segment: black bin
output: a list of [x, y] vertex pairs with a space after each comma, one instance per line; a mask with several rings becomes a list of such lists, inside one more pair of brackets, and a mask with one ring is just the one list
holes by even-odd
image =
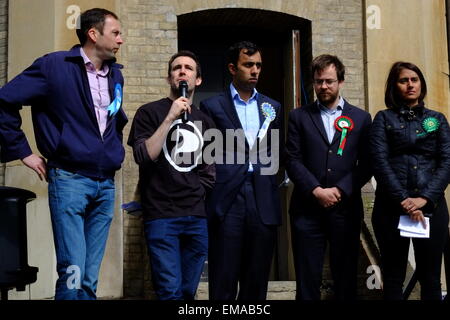
[[16, 188], [0, 186], [0, 287], [2, 300], [7, 300], [8, 291], [15, 288], [19, 291], [25, 291], [25, 286], [35, 282], [37, 277], [38, 268], [28, 266], [27, 243], [26, 204], [36, 198], [35, 193], [27, 190]]

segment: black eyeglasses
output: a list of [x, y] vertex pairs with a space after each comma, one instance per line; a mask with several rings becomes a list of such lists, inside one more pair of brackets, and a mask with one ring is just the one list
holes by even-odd
[[314, 79], [314, 81], [313, 81], [315, 85], [320, 86], [325, 82], [325, 83], [328, 87], [333, 85], [333, 84], [339, 80], [335, 79]]

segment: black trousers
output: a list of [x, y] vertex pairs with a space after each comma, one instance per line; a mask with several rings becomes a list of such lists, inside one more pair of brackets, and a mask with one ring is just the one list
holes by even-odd
[[[445, 267], [446, 283], [446, 287], [449, 288], [450, 288], [450, 237], [448, 234], [447, 238], [446, 243], [444, 250], [444, 261]], [[445, 297], [444, 301], [450, 301], [450, 296], [448, 292], [447, 295]]]
[[[251, 173], [248, 174], [233, 204], [222, 221], [212, 220], [209, 225], [209, 257], [208, 262], [209, 300], [218, 300], [242, 300], [266, 300], [268, 282], [276, 236], [276, 226], [269, 226], [262, 223], [257, 210]], [[239, 283], [239, 295], [237, 293]]]
[[335, 300], [356, 300], [358, 253], [359, 255], [359, 239], [361, 224], [361, 216], [346, 207], [344, 202], [334, 208], [328, 209], [318, 208], [309, 212], [296, 215], [291, 213], [292, 241], [293, 245], [294, 263], [296, 275], [296, 300], [320, 300], [321, 296], [320, 289], [322, 278], [325, 251], [328, 244], [330, 251], [330, 266], [334, 284]]
[[[386, 300], [403, 300], [403, 286], [406, 274], [410, 242], [410, 238], [401, 237], [398, 229], [399, 215], [399, 211], [394, 206], [382, 201], [376, 201], [372, 220], [376, 238], [380, 249], [381, 256], [383, 283], [383, 293]], [[416, 266], [416, 273], [421, 286], [421, 300], [441, 300], [442, 296], [440, 279], [441, 273], [442, 256], [448, 233], [448, 224], [449, 220], [446, 202], [444, 198], [438, 204], [437, 208], [430, 220], [430, 238], [426, 239], [418, 238], [413, 238], [413, 243]]]

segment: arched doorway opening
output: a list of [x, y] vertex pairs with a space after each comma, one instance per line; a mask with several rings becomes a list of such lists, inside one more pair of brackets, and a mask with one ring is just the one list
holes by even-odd
[[[312, 58], [311, 21], [283, 13], [259, 9], [227, 8], [206, 10], [183, 14], [178, 16], [178, 49], [183, 50], [191, 50], [197, 54], [201, 63], [203, 72], [203, 82], [196, 92], [194, 103], [198, 106], [199, 101], [223, 91], [229, 84], [231, 79], [226, 68], [225, 55], [227, 48], [235, 42], [242, 40], [248, 40], [257, 44], [261, 49], [263, 61], [263, 67], [259, 83], [257, 87], [258, 91], [281, 102], [284, 107], [285, 123], [290, 110], [312, 100], [313, 94], [309, 64]], [[277, 245], [272, 268], [271, 280], [294, 280], [295, 276], [293, 266], [290, 239], [289, 221], [287, 212], [290, 188], [281, 188], [283, 212], [283, 225], [279, 228]], [[284, 181], [284, 172], [280, 172], [279, 181]]]

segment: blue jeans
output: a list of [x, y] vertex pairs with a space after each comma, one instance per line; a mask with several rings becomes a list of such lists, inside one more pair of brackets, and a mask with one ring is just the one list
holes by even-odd
[[48, 172], [49, 183], [48, 187], [49, 201], [57, 262], [58, 279], [56, 283], [55, 300], [95, 300], [99, 271], [106, 245], [109, 229], [114, 213], [114, 197], [115, 189], [113, 179], [109, 179], [98, 181], [59, 169], [50, 168]]
[[145, 221], [145, 232], [150, 259], [152, 274], [152, 279], [155, 291], [160, 300], [194, 300], [204, 263], [207, 257], [208, 247], [207, 218], [193, 216], [185, 216], [187, 217], [168, 218]]

